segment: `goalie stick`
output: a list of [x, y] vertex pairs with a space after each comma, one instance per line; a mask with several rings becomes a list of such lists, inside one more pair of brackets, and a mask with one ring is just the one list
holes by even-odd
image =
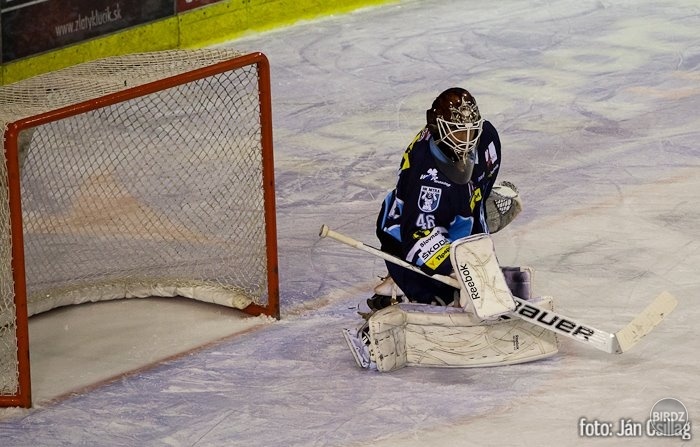
[[[610, 333], [593, 327], [547, 309], [543, 309], [528, 301], [515, 297], [516, 308], [504, 316], [520, 318], [561, 335], [608, 353], [620, 354], [626, 352], [634, 346], [669, 314], [673, 311], [677, 304], [677, 300], [669, 292], [662, 292], [639, 314], [624, 328], [614, 333]], [[460, 285], [457, 279], [439, 274], [429, 275], [416, 266], [362, 242], [334, 231], [324, 224], [320, 228], [319, 236], [323, 238], [329, 237], [347, 245], [377, 256], [385, 260], [459, 289]]]

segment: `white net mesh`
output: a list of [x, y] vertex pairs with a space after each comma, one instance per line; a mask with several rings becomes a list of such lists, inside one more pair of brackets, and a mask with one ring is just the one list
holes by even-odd
[[[249, 65], [40, 125], [20, 135], [22, 208], [28, 308], [30, 315], [68, 304], [126, 297], [178, 295], [240, 308], [253, 304], [268, 305], [265, 225], [265, 208], [261, 142], [261, 113], [257, 65]], [[11, 122], [235, 58], [240, 54], [230, 50], [195, 50], [141, 54], [96, 61], [0, 88], [1, 118], [4, 126]], [[14, 323], [15, 315], [11, 260], [11, 229], [9, 223], [7, 173], [5, 162], [0, 163], [0, 394], [16, 388]]]

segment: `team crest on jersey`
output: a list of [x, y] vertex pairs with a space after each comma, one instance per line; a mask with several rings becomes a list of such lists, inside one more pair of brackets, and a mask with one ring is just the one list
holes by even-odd
[[442, 189], [423, 185], [422, 184], [418, 201], [418, 205], [420, 210], [426, 213], [431, 213], [437, 210], [440, 201]]

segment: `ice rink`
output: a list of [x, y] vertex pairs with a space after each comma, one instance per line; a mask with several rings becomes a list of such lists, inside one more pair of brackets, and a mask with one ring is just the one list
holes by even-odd
[[[437, 446], [694, 446], [698, 441], [640, 436], [581, 437], [580, 420], [620, 425], [620, 420], [644, 423], [657, 400], [674, 397], [686, 406], [691, 421], [700, 421], [700, 350], [698, 333], [700, 285], [700, 5], [697, 0], [549, 0], [488, 2], [433, 0], [407, 1], [246, 37], [226, 44], [247, 51], [263, 51], [271, 61], [272, 77], [282, 320], [244, 317], [237, 311], [182, 299], [127, 300], [61, 308], [30, 319], [34, 409], [0, 409], [0, 445], [5, 446]], [[450, 86], [466, 87], [476, 96], [482, 115], [497, 127], [504, 148], [500, 178], [517, 184], [526, 207], [516, 221], [493, 238], [502, 265], [528, 265], [535, 270], [534, 294], [554, 296], [558, 311], [610, 332], [623, 327], [663, 290], [678, 298], [678, 308], [631, 352], [612, 356], [563, 338], [558, 356], [522, 365], [474, 369], [434, 369], [410, 367], [386, 374], [357, 369], [340, 330], [360, 323], [356, 311], [385, 270], [382, 260], [317, 236], [321, 223], [375, 246], [374, 223], [383, 196], [392, 188], [402, 152], [424, 122], [425, 110], [439, 92]]]

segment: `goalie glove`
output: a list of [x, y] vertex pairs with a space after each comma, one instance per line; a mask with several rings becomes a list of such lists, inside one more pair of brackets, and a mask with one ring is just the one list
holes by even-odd
[[517, 189], [514, 184], [504, 181], [494, 186], [489, 196], [485, 201], [487, 225], [490, 233], [496, 233], [512, 222], [515, 218], [522, 210], [522, 203]]

